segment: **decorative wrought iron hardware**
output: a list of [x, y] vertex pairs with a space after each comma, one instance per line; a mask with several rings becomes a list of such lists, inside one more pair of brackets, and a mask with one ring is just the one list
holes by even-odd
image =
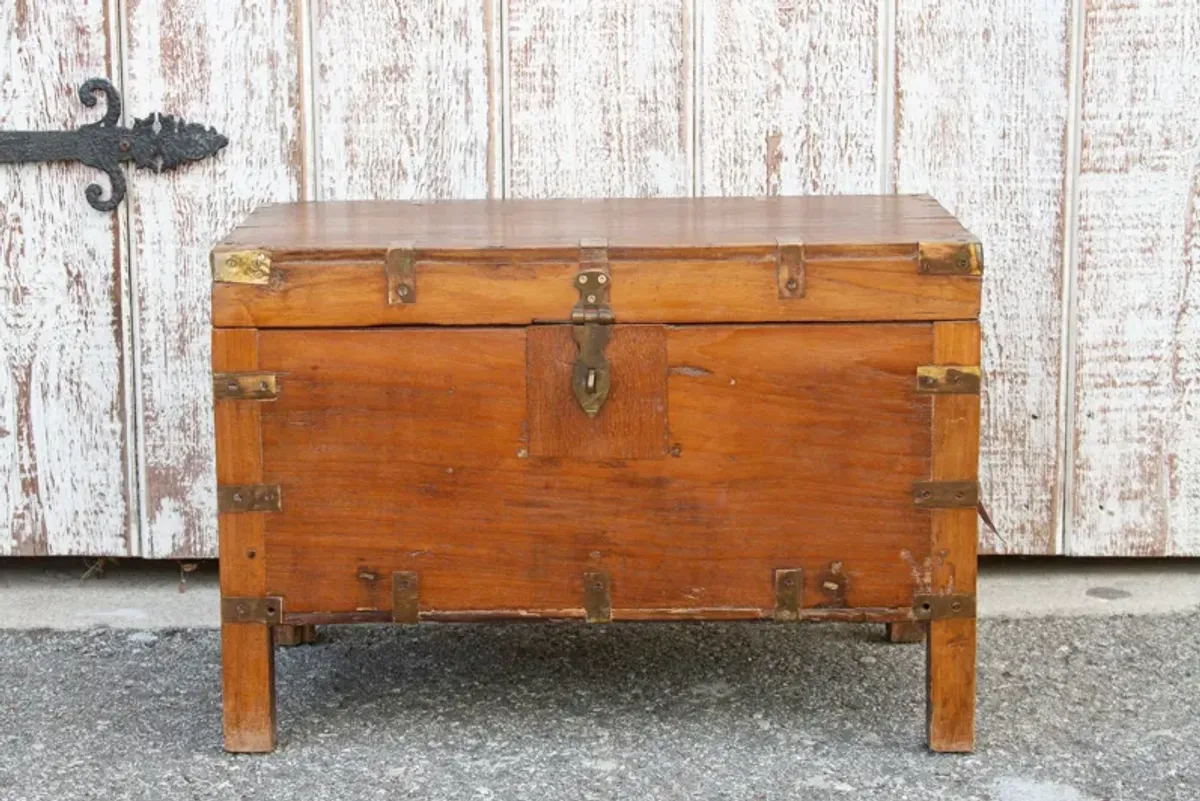
[[610, 325], [614, 320], [609, 298], [611, 279], [608, 263], [607, 241], [582, 241], [580, 247], [580, 269], [576, 277], [576, 288], [579, 292], [579, 300], [572, 310], [573, 336], [579, 347], [579, 353], [574, 365], [572, 384], [575, 395], [583, 411], [591, 417], [596, 415], [608, 397], [611, 384], [611, 368], [604, 352], [611, 337]]
[[122, 108], [120, 95], [110, 82], [100, 77], [83, 82], [78, 91], [79, 99], [87, 107], [96, 106], [96, 92], [105, 95], [106, 109], [104, 116], [97, 122], [83, 125], [73, 131], [0, 131], [0, 163], [76, 161], [105, 172], [111, 181], [110, 195], [104, 199], [102, 186], [93, 182], [85, 189], [85, 196], [92, 207], [101, 211], [112, 211], [123, 200], [127, 184], [119, 163], [132, 160], [139, 168], [149, 169], [156, 173], [172, 170], [189, 161], [197, 161], [212, 155], [228, 144], [228, 139], [214, 129], [155, 112], [142, 119], [135, 119], [132, 129], [119, 126]]

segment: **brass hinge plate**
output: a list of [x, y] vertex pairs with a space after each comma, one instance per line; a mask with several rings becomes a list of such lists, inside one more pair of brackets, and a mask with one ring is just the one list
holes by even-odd
[[804, 248], [803, 244], [777, 241], [776, 263], [777, 269], [778, 298], [781, 300], [803, 298], [806, 293], [806, 265]]
[[412, 304], [416, 302], [415, 257], [411, 244], [393, 244], [387, 251], [385, 258], [385, 270], [387, 278], [387, 299], [388, 305]]
[[930, 275], [945, 275], [982, 276], [983, 266], [982, 246], [978, 243], [919, 243], [918, 247], [919, 273]]
[[611, 283], [606, 240], [585, 240], [580, 243], [580, 263], [574, 283], [580, 297], [571, 312], [571, 319], [574, 324], [572, 334], [578, 346], [578, 352], [572, 370], [572, 389], [580, 406], [590, 418], [598, 413], [608, 397], [611, 383], [611, 367], [605, 355], [605, 349], [611, 337], [610, 323], [615, 321], [609, 298]]
[[259, 372], [249, 373], [213, 373], [213, 392], [215, 400], [273, 400], [277, 398], [277, 377], [275, 373]]
[[803, 569], [779, 569], [774, 572], [776, 605], [774, 613], [774, 620], [784, 622], [798, 620], [802, 603], [803, 589]]
[[223, 623], [257, 623], [271, 625], [278, 625], [282, 622], [283, 610], [283, 598], [269, 596], [262, 598], [234, 597], [222, 597], [221, 602], [221, 619]]
[[972, 594], [917, 594], [913, 596], [912, 607], [912, 616], [918, 620], [932, 620], [956, 618], [974, 618], [976, 614], [976, 596]]
[[921, 508], [975, 508], [979, 503], [978, 481], [924, 481], [913, 483], [913, 496], [916, 507]]
[[218, 487], [218, 512], [223, 513], [266, 512], [276, 512], [281, 510], [281, 491], [279, 485], [229, 485]]
[[606, 623], [612, 621], [611, 598], [611, 583], [608, 573], [595, 571], [585, 573], [583, 579], [583, 598], [586, 622], [591, 623]]
[[394, 623], [414, 624], [419, 622], [419, 578], [417, 572], [405, 571], [397, 571], [392, 574], [392, 619]]
[[271, 259], [268, 253], [260, 250], [214, 252], [212, 258], [213, 280], [220, 283], [232, 283], [264, 285], [269, 283], [271, 270]]
[[981, 385], [981, 369], [977, 366], [955, 365], [922, 365], [917, 368], [917, 393], [934, 394], [979, 394]]

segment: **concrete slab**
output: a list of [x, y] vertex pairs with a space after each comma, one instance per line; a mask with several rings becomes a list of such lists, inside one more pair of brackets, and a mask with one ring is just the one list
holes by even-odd
[[220, 751], [219, 635], [211, 630], [0, 631], [0, 800], [59, 801], [66, 799], [341, 801], [384, 799], [527, 801], [544, 799], [824, 801], [865, 798], [881, 801], [1197, 801], [1200, 787], [1200, 614], [1132, 617], [985, 620], [980, 623], [978, 750], [974, 755], [932, 755], [923, 748], [923, 647], [883, 643], [879, 625], [626, 624], [619, 626], [450, 625], [414, 627], [329, 627], [322, 645], [278, 650], [280, 749], [270, 756], [231, 756]]

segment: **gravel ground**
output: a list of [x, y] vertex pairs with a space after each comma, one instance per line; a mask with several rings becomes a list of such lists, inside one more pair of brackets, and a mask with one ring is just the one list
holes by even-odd
[[981, 621], [978, 750], [974, 755], [932, 755], [922, 745], [924, 647], [884, 643], [880, 626], [712, 624], [524, 625], [325, 628], [321, 645], [281, 650], [278, 661], [280, 748], [269, 756], [226, 755], [220, 748], [219, 638], [214, 630], [126, 631], [0, 631], [0, 798], [6, 801], [94, 799], [456, 799], [731, 799], [994, 799], [998, 801], [1197, 801], [1200, 792], [1200, 614], [1174, 616]]

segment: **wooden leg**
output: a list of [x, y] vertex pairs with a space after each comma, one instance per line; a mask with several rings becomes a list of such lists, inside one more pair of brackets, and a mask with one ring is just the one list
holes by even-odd
[[301, 625], [283, 624], [277, 625], [273, 628], [274, 645], [282, 647], [287, 647], [311, 644], [315, 643], [317, 639], [317, 633], [315, 625]]
[[941, 752], [969, 752], [974, 749], [976, 670], [976, 620], [972, 618], [952, 618], [930, 621], [929, 626], [927, 657], [928, 741], [931, 750]]
[[912, 621], [886, 623], [886, 638], [893, 643], [919, 643], [924, 642], [925, 638], [924, 628], [921, 623]]
[[274, 750], [276, 734], [274, 671], [274, 656], [271, 627], [258, 623], [224, 623], [221, 630], [222, 655], [224, 746], [228, 752], [263, 753]]

